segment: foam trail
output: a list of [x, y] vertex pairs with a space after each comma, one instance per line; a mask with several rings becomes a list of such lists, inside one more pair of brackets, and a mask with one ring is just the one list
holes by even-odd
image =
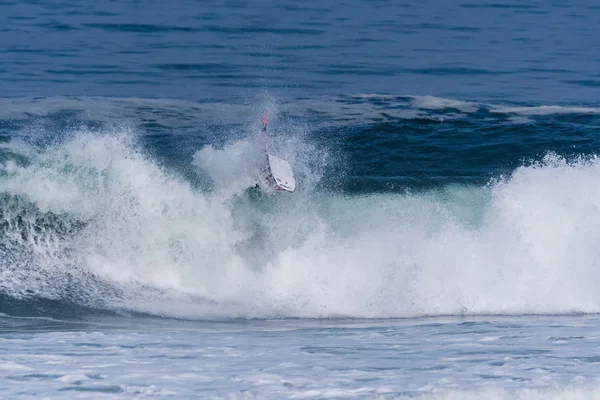
[[415, 107], [419, 108], [437, 110], [448, 108], [454, 108], [466, 113], [472, 113], [477, 111], [481, 106], [475, 103], [451, 99], [441, 98], [430, 96], [417, 96], [412, 98], [412, 102]]
[[477, 390], [473, 390], [437, 391], [437, 392], [408, 397], [404, 396], [398, 397], [398, 399], [445, 400], [472, 399], [501, 400], [540, 400], [544, 399], [553, 400], [560, 400], [575, 399], [579, 400], [594, 399], [598, 398], [599, 392], [598, 387], [558, 387], [554, 388], [526, 389], [509, 390], [498, 388], [484, 388]]
[[560, 115], [567, 114], [600, 114], [600, 108], [588, 107], [575, 107], [553, 106], [541, 106], [519, 107], [508, 107], [496, 106], [491, 109], [491, 113], [508, 114], [516, 114], [530, 116], [555, 115], [556, 114]]
[[[426, 193], [351, 196], [308, 190], [289, 195], [268, 195], [253, 200], [244, 195], [248, 165], [245, 155], [253, 152], [251, 141], [243, 140], [220, 149], [201, 148], [193, 162], [216, 180], [220, 189], [202, 193], [143, 154], [136, 145], [132, 132], [93, 134], [83, 131], [64, 143], [43, 150], [28, 148], [28, 163], [3, 162], [0, 181], [2, 230], [1, 292], [19, 296], [34, 295], [51, 298], [67, 298], [89, 304], [191, 318], [224, 317], [403, 317], [451, 314], [496, 314], [600, 312], [600, 295], [596, 289], [600, 260], [597, 244], [600, 233], [600, 163], [596, 158], [570, 163], [551, 155], [540, 165], [522, 166], [504, 181], [484, 187], [451, 186]], [[296, 139], [281, 137], [282, 148], [303, 175], [317, 182], [323, 171], [313, 167], [319, 162], [285, 144]]]

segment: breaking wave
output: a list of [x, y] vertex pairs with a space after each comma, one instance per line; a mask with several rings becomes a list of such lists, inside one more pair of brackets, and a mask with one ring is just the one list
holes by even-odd
[[301, 184], [295, 194], [250, 192], [263, 155], [258, 142], [248, 137], [196, 149], [188, 164], [207, 185], [197, 185], [143, 151], [134, 132], [124, 128], [99, 132], [83, 129], [50, 146], [36, 146], [15, 140], [2, 144], [0, 154], [0, 292], [7, 300], [0, 312], [21, 313], [21, 303], [47, 301], [100, 310], [125, 310], [182, 318], [359, 317], [407, 317], [456, 314], [600, 313], [600, 295], [594, 285], [599, 273], [600, 203], [600, 160], [594, 157], [570, 160], [549, 153], [540, 163], [520, 166], [510, 174], [484, 185], [448, 184], [424, 190], [353, 194], [322, 184], [325, 172], [339, 161], [333, 155], [297, 137], [274, 138], [274, 148], [291, 162]]

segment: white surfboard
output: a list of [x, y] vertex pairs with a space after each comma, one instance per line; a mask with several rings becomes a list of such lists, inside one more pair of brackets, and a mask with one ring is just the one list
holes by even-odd
[[285, 190], [289, 192], [295, 192], [296, 182], [290, 164], [285, 160], [272, 155], [268, 153], [268, 157], [271, 173], [274, 179], [278, 189]]

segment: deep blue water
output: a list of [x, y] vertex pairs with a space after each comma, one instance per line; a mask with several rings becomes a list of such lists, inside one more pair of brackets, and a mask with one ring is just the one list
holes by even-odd
[[[594, 398], [598, 392], [596, 352], [600, 223], [600, 104], [599, 6], [596, 2], [514, 1], [282, 1], [126, 1], [7, 1], [0, 3], [0, 320], [0, 392], [12, 398], [85, 394], [91, 397], [268, 398], [415, 398]], [[264, 145], [259, 134], [264, 110], [269, 110], [269, 150], [290, 162], [299, 188], [292, 194], [252, 190], [264, 162]]]
[[557, 1], [452, 1], [446, 2], [348, 1], [343, 3], [327, 1], [282, 2], [212, 1], [201, 2], [179, 0], [172, 3], [158, 1], [78, 2], [5, 1], [0, 6], [3, 96], [24, 97], [67, 95], [189, 99], [199, 101], [251, 98], [266, 90], [284, 99], [364, 93], [380, 93], [396, 95], [429, 95], [475, 101], [530, 102], [549, 104], [596, 104], [599, 84], [600, 55], [595, 42], [600, 30], [596, 22], [600, 9], [594, 1], [561, 2]]

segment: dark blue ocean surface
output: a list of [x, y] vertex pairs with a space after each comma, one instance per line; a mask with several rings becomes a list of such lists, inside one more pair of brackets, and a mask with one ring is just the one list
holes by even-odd
[[13, 97], [56, 96], [61, 95], [172, 98], [206, 101], [252, 98], [260, 91], [268, 91], [283, 99], [361, 93], [379, 93], [397, 95], [428, 95], [474, 101], [529, 102], [548, 104], [596, 104], [600, 77], [600, 52], [596, 43], [600, 28], [597, 23], [600, 9], [596, 2], [583, 0], [569, 3], [554, 1], [365, 1], [202, 1], [129, 1], [115, 2], [67, 1], [4, 1], [0, 6], [0, 48], [2, 52], [2, 95]]

